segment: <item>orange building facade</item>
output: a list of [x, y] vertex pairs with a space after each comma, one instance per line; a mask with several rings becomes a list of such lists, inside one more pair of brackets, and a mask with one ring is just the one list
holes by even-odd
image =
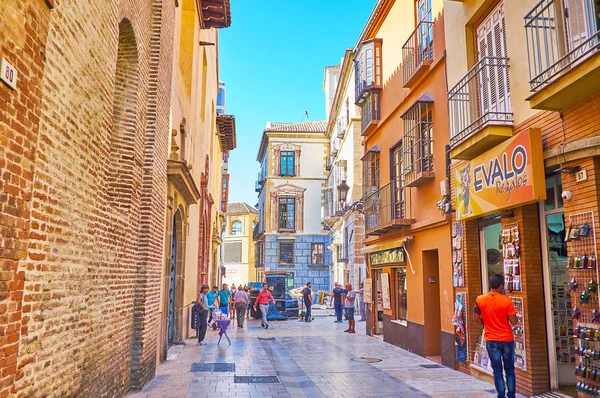
[[458, 303], [454, 318], [457, 346], [455, 352], [456, 366], [462, 371], [490, 380], [492, 374], [480, 326], [470, 321], [476, 296], [488, 291], [488, 278], [493, 274], [504, 274], [506, 293], [514, 302], [519, 321], [515, 330], [517, 391], [526, 397], [557, 389], [583, 397], [596, 395], [600, 384], [596, 382], [597, 364], [590, 353], [600, 350], [600, 341], [595, 336], [599, 326], [597, 239], [600, 171], [600, 55], [597, 42], [600, 35], [600, 7], [587, 0], [550, 0], [513, 2], [468, 0], [445, 2], [445, 35], [454, 39], [447, 44], [450, 180], [450, 192], [453, 211], [451, 228], [454, 295], [451, 300]]
[[450, 219], [438, 207], [440, 188], [447, 180], [446, 145], [449, 139], [447, 104], [443, 1], [426, 0], [413, 2], [379, 1], [362, 33], [355, 50], [356, 90], [356, 103], [361, 109], [362, 134], [364, 138], [363, 177], [363, 197], [366, 239], [363, 250], [368, 264], [368, 277], [365, 281], [365, 302], [370, 303], [367, 317], [367, 333], [383, 335], [385, 341], [422, 355], [434, 358], [447, 366], [454, 367], [454, 341], [452, 320], [452, 272], [450, 242]]

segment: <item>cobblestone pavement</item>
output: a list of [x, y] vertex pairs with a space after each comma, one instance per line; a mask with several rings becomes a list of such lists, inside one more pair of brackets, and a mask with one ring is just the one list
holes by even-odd
[[[321, 316], [309, 324], [295, 320], [272, 322], [268, 330], [261, 328], [260, 321], [250, 320], [242, 330], [232, 323], [227, 331], [233, 343], [230, 347], [224, 337], [218, 346], [218, 332], [207, 331], [207, 347], [196, 346], [193, 339], [186, 340], [187, 345], [173, 346], [169, 351], [168, 360], [157, 368], [156, 376], [141, 392], [130, 394], [128, 398], [227, 397], [420, 397], [474, 398], [495, 396], [493, 385], [456, 371], [446, 368], [425, 369], [419, 365], [434, 363], [426, 359], [386, 343], [377, 338], [365, 336], [365, 323], [357, 322], [357, 333], [353, 335], [342, 332], [347, 328], [345, 323], [333, 323], [334, 318]], [[280, 382], [271, 384], [234, 383], [234, 376], [276, 376]], [[198, 369], [201, 363], [235, 363], [235, 372], [208, 372]], [[381, 362], [370, 363], [351, 361], [358, 357], [381, 358]]]

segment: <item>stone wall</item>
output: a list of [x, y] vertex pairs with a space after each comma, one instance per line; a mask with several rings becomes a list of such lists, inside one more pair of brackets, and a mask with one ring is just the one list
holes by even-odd
[[[329, 292], [330, 286], [330, 269], [332, 262], [332, 255], [331, 250], [327, 248], [330, 244], [330, 237], [326, 235], [296, 235], [294, 243], [294, 265], [283, 265], [279, 264], [279, 242], [276, 235], [265, 235], [265, 267], [271, 271], [278, 270], [285, 270], [294, 273], [294, 287], [300, 287], [305, 285], [308, 281], [312, 282], [312, 287], [313, 291], [324, 290]], [[310, 264], [311, 259], [310, 257], [311, 243], [325, 243], [326, 248], [325, 259], [326, 265], [322, 266]]]
[[154, 375], [161, 267], [163, 252], [170, 81], [172, 60], [174, 2], [166, 0], [83, 1], [10, 0], [0, 19], [0, 53], [19, 70], [19, 82], [15, 91], [0, 83], [0, 243], [0, 373], [0, 396], [124, 396], [130, 388], [138, 389]]

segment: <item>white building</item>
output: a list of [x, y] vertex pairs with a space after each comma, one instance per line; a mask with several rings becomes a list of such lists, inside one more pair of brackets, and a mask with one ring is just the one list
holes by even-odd
[[257, 161], [262, 165], [257, 184], [259, 221], [254, 232], [257, 267], [264, 267], [264, 271], [286, 271], [288, 275], [288, 288], [302, 286], [309, 281], [313, 283], [313, 290], [328, 290], [330, 286], [330, 269], [332, 258], [330, 248], [330, 237], [321, 224], [321, 199], [322, 189], [327, 179], [325, 169], [329, 143], [325, 135], [326, 123], [322, 121], [310, 121], [298, 123], [268, 123], [261, 140]]
[[[326, 167], [327, 183], [323, 191], [322, 219], [332, 238], [333, 263], [331, 281], [348, 282], [356, 286], [365, 277], [366, 267], [363, 256], [360, 251], [364, 237], [364, 218], [360, 211], [360, 205], [356, 205], [362, 196], [362, 167], [361, 158], [363, 151], [361, 144], [361, 130], [359, 109], [355, 106], [354, 64], [352, 50], [347, 50], [339, 68], [326, 67], [325, 71], [324, 87], [328, 117], [326, 135], [329, 141], [329, 154]], [[347, 184], [347, 196], [345, 201], [341, 201], [339, 188], [343, 183]], [[328, 83], [333, 81], [338, 83], [334, 86]]]

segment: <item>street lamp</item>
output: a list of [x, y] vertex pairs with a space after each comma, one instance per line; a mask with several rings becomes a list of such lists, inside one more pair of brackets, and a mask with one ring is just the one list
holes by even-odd
[[364, 211], [364, 204], [360, 200], [355, 202], [351, 206], [346, 206], [346, 201], [348, 192], [350, 188], [346, 183], [346, 180], [342, 180], [341, 185], [340, 183], [337, 187], [339, 204], [340, 208], [344, 213], [350, 210], [355, 210], [364, 215], [363, 209]]

